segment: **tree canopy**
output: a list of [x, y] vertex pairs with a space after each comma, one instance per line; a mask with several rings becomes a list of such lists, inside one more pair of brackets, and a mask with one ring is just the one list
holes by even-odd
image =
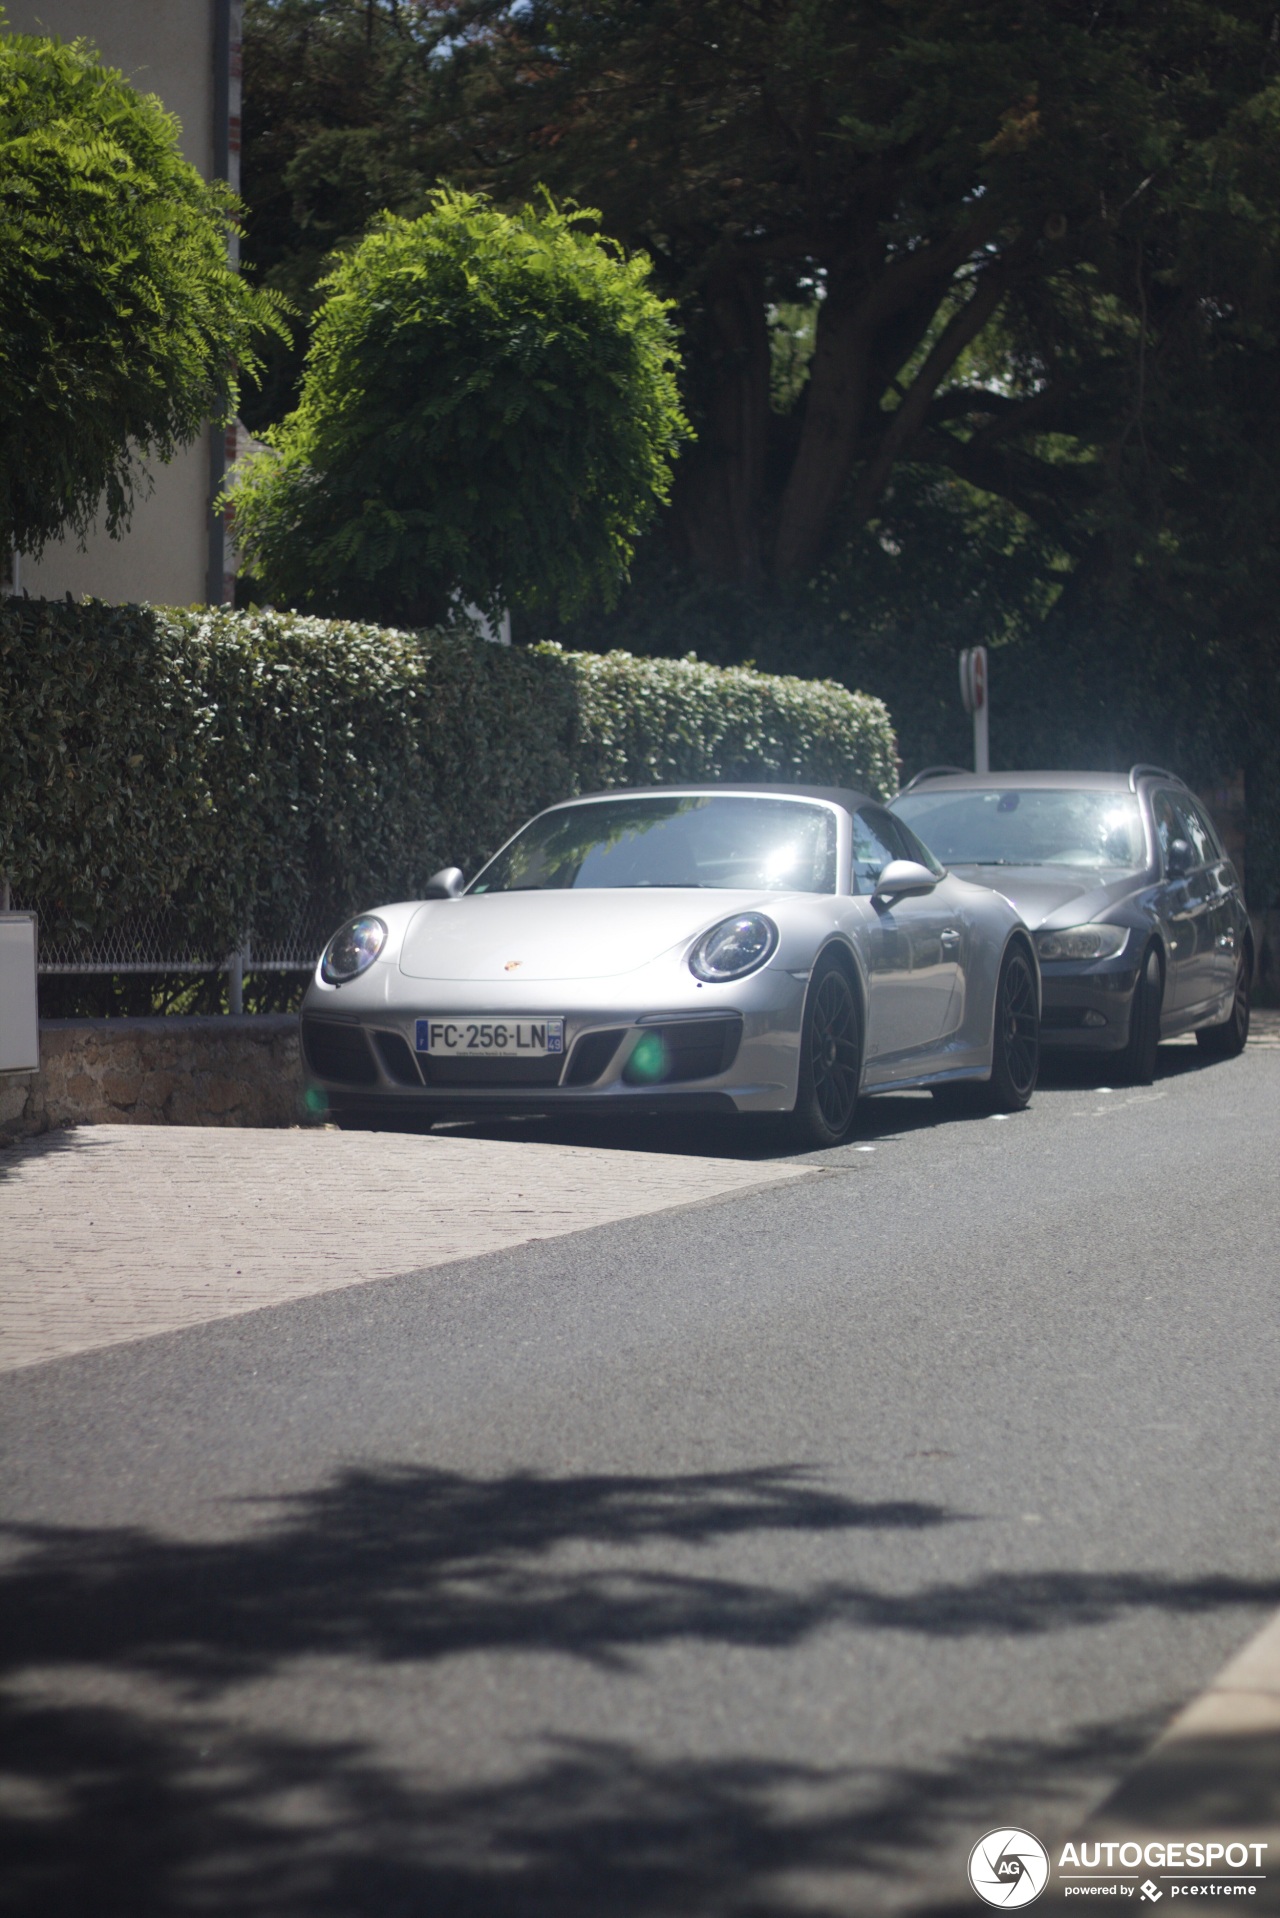
[[1004, 499], [1053, 536], [1073, 563], [1142, 490], [1177, 485], [1182, 467], [1151, 424], [1166, 398], [1178, 409], [1188, 366], [1219, 365], [1230, 404], [1239, 359], [1268, 348], [1280, 219], [1276, 135], [1280, 104], [1271, 11], [1249, 0], [1223, 6], [1180, 0], [1161, 8], [1012, 0], [748, 0], [527, 0], [471, 0], [422, 8], [343, 0], [249, 0], [249, 53], [271, 94], [262, 153], [249, 149], [256, 226], [276, 272], [342, 237], [380, 190], [393, 205], [441, 176], [509, 200], [540, 184], [599, 203], [607, 232], [651, 255], [662, 288], [678, 300], [686, 339], [685, 394], [699, 442], [681, 466], [669, 529], [680, 552], [705, 574], [739, 583], [808, 578], [881, 511], [896, 470], [909, 461]]
[[388, 214], [325, 277], [298, 408], [268, 435], [270, 448], [248, 463], [234, 486], [238, 540], [269, 596], [328, 613], [369, 612], [393, 621], [426, 623], [460, 599], [492, 612], [511, 604], [571, 615], [593, 596], [611, 603], [640, 533], [669, 491], [672, 460], [687, 429], [677, 403], [675, 343], [665, 304], [648, 286], [649, 262], [598, 238], [590, 212], [545, 205], [504, 214], [474, 195], [441, 189], [414, 221]]
[[0, 33], [0, 542], [34, 555], [61, 532], [84, 534], [100, 512], [112, 536], [126, 526], [146, 457], [165, 460], [200, 433], [206, 420], [232, 416], [240, 373], [253, 373], [263, 330], [279, 325], [277, 301], [236, 274], [227, 263], [227, 239], [238, 205], [226, 186], [206, 182], [180, 153], [177, 123], [153, 97], [141, 96], [83, 44]]

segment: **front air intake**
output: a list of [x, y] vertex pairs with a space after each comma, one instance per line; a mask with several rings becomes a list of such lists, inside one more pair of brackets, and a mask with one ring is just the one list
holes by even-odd
[[680, 1083], [719, 1076], [732, 1065], [741, 1041], [743, 1023], [739, 1015], [650, 1025], [632, 1049], [622, 1077], [627, 1084], [645, 1086]]
[[623, 1029], [609, 1029], [582, 1035], [574, 1046], [563, 1083], [570, 1086], [588, 1085], [597, 1081], [607, 1068], [625, 1034]]
[[316, 1076], [331, 1083], [365, 1086], [376, 1085], [378, 1077], [376, 1066], [363, 1030], [356, 1026], [319, 1019], [305, 1014], [301, 1021], [303, 1047], [307, 1062]]
[[404, 1038], [398, 1034], [378, 1031], [374, 1036], [374, 1043], [386, 1073], [395, 1082], [404, 1086], [421, 1087], [422, 1079], [413, 1054]]

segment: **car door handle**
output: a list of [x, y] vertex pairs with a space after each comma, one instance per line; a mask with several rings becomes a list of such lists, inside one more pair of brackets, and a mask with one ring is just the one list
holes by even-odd
[[953, 929], [947, 929], [940, 934], [941, 944], [945, 947], [957, 947], [961, 942], [962, 933]]

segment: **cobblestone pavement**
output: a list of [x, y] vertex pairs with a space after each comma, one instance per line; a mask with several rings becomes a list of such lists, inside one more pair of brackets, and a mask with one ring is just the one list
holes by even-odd
[[525, 1142], [293, 1129], [246, 1131], [212, 1128], [95, 1126], [53, 1133], [0, 1155], [0, 1370], [9, 1370], [616, 1221], [814, 1175], [802, 1165], [627, 1152]]
[[1255, 1008], [1252, 1013], [1249, 1046], [1280, 1047], [1280, 1010]]
[[[1280, 1049], [1280, 1009], [1254, 1007], [1251, 1012], [1250, 1033], [1248, 1043], [1250, 1049]], [[1194, 1033], [1190, 1033], [1167, 1044], [1183, 1047], [1195, 1046], [1197, 1041]]]

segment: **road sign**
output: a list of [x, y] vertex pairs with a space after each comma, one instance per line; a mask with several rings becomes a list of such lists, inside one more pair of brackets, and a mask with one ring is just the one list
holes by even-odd
[[989, 771], [988, 716], [988, 659], [986, 647], [966, 648], [960, 655], [959, 670], [961, 695], [965, 710], [972, 715], [974, 724], [974, 770], [983, 773]]

